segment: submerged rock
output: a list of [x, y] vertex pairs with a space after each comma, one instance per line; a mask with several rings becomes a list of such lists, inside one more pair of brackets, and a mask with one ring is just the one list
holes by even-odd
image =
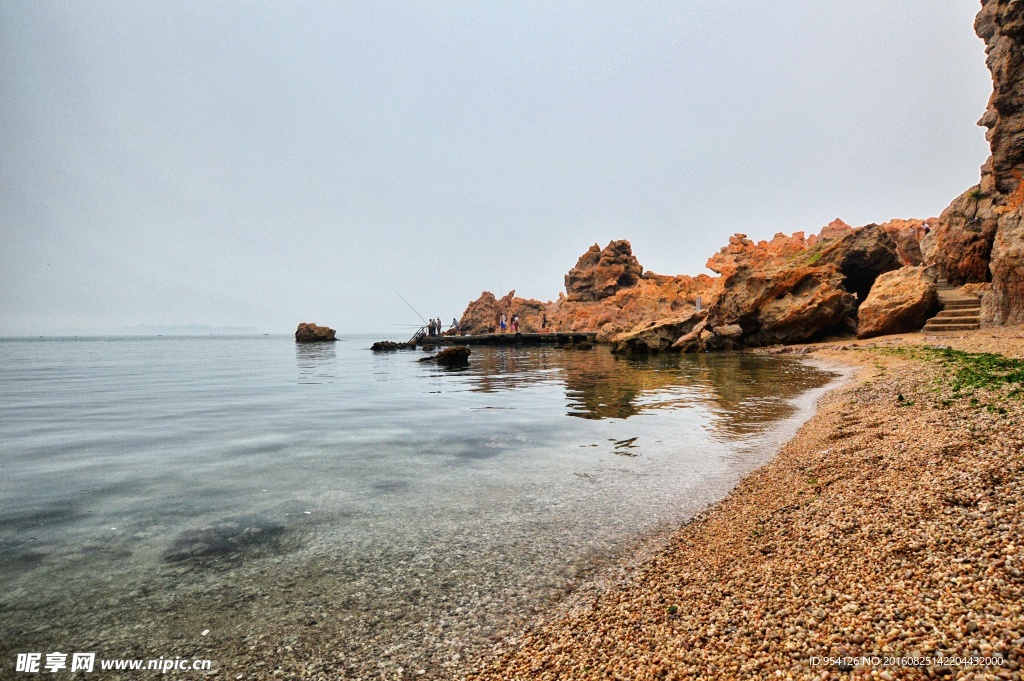
[[295, 340], [298, 342], [326, 342], [335, 341], [335, 330], [324, 326], [318, 326], [314, 323], [300, 323], [295, 333]]
[[372, 344], [371, 350], [375, 352], [386, 351], [394, 351], [402, 349], [412, 349], [416, 345], [406, 342], [380, 341]]
[[926, 276], [924, 267], [907, 267], [885, 273], [878, 277], [867, 298], [860, 306], [858, 312], [858, 338], [866, 338], [881, 335], [916, 331], [922, 327], [938, 306], [938, 298], [935, 284]]
[[429, 357], [420, 358], [419, 362], [436, 361], [439, 365], [446, 366], [467, 366], [471, 352], [469, 346], [453, 346], [443, 350], [437, 354]]
[[298, 511], [285, 522], [280, 519], [286, 516], [266, 517], [254, 515], [228, 518], [207, 526], [185, 530], [177, 536], [163, 554], [164, 562], [187, 570], [206, 569], [228, 569], [252, 560], [294, 551], [308, 542], [312, 535], [312, 524]]

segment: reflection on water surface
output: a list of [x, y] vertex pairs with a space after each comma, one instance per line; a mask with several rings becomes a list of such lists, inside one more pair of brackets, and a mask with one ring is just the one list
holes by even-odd
[[519, 389], [542, 383], [557, 384], [564, 387], [568, 415], [588, 419], [625, 419], [651, 410], [687, 408], [699, 405], [709, 408], [713, 417], [708, 427], [720, 437], [740, 438], [793, 414], [792, 399], [807, 390], [823, 386], [831, 379], [830, 375], [791, 358], [768, 357], [743, 354], [668, 354], [638, 357], [616, 356], [603, 347], [588, 351], [565, 350], [558, 348], [536, 348], [482, 347], [474, 349], [468, 373], [468, 383], [474, 391], [490, 393]]

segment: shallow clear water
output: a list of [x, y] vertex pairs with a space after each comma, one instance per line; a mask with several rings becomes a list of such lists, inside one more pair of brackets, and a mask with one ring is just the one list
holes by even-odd
[[[244, 621], [239, 634], [220, 638], [221, 654], [272, 625], [279, 609], [314, 603], [352, 647], [349, 666], [358, 667], [360, 637], [383, 631], [396, 642], [435, 621], [438, 652], [421, 664], [442, 664], [451, 650], [463, 650], [573, 587], [594, 563], [654, 531], [684, 519], [720, 496], [745, 473], [771, 456], [779, 439], [791, 432], [832, 375], [790, 359], [735, 355], [620, 359], [603, 348], [584, 352], [551, 348], [474, 348], [469, 369], [450, 370], [417, 361], [424, 352], [371, 353], [369, 338], [348, 338], [330, 345], [298, 345], [284, 337], [141, 338], [0, 340], [0, 635], [18, 649], [89, 641], [114, 656], [188, 638], [194, 622]], [[191, 612], [198, 595], [230, 602], [223, 615]], [[391, 623], [359, 630], [365, 612], [397, 612]], [[172, 604], [178, 624], [152, 614]], [[419, 630], [410, 644], [431, 638]]]

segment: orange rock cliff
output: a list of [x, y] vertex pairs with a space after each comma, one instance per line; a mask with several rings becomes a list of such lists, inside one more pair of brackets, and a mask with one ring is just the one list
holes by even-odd
[[993, 77], [993, 93], [979, 124], [985, 127], [992, 154], [981, 168], [980, 183], [956, 198], [938, 217], [925, 220], [897, 220], [855, 228], [837, 219], [811, 236], [777, 234], [769, 241], [755, 242], [738, 233], [706, 265], [720, 276], [666, 276], [644, 271], [626, 240], [613, 241], [604, 248], [594, 244], [565, 276], [565, 291], [556, 302], [517, 298], [514, 291], [499, 300], [488, 291], [468, 306], [460, 322], [465, 333], [492, 332], [501, 314], [520, 316], [521, 330], [597, 331], [599, 339], [622, 351], [710, 350], [810, 340], [830, 335], [859, 333], [862, 337], [918, 329], [935, 307], [935, 280], [947, 282], [982, 297], [982, 325], [1024, 324], [1024, 21], [1024, 4], [1013, 0], [983, 0], [974, 28], [986, 45], [987, 65]]

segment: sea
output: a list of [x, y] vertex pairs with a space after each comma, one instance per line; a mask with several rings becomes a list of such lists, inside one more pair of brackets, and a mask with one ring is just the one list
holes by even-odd
[[445, 678], [480, 654], [599, 584], [730, 490], [744, 475], [768, 461], [813, 411], [815, 402], [840, 374], [800, 359], [752, 354], [616, 356], [606, 348], [474, 347], [467, 368], [440, 368], [422, 351], [371, 352], [374, 336], [344, 336], [334, 343], [298, 344], [286, 336], [3, 338], [0, 351], [0, 679], [29, 654], [91, 652], [98, 659], [209, 659], [225, 678], [259, 678], [317, 668], [352, 678]]

